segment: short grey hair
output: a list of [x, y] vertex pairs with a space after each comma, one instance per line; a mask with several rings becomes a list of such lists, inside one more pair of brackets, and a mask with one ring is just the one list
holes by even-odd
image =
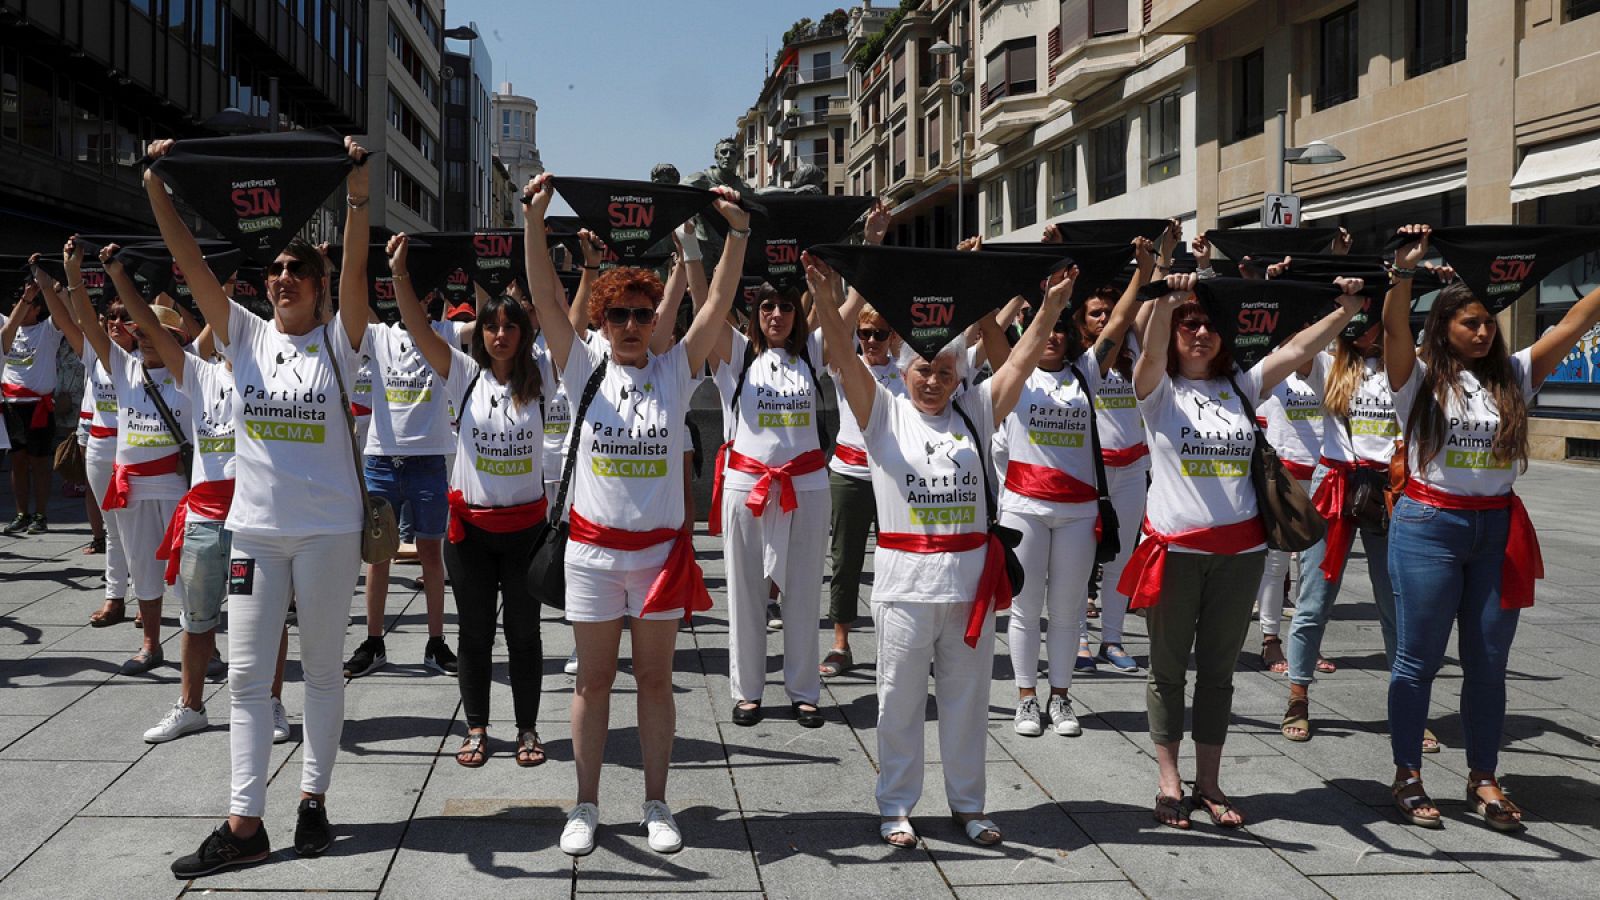
[[[954, 354], [956, 362], [956, 372], [959, 381], [964, 384], [970, 384], [973, 374], [967, 341], [964, 334], [959, 334], [941, 348], [934, 359]], [[910, 368], [924, 358], [908, 344], [903, 342], [900, 348], [897, 365], [903, 377], [907, 375]]]

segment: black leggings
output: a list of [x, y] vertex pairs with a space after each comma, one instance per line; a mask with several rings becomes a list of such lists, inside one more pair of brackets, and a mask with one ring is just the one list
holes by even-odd
[[466, 537], [461, 543], [444, 542], [444, 560], [457, 607], [459, 635], [459, 685], [468, 728], [486, 728], [489, 722], [491, 671], [497, 606], [503, 609], [503, 628], [509, 656], [509, 671], [517, 728], [535, 729], [539, 709], [543, 661], [539, 603], [527, 593], [526, 578], [535, 529], [496, 534], [465, 523]]

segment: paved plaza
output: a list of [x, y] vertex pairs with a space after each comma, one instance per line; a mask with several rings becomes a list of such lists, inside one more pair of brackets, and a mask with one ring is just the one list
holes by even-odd
[[[683, 892], [732, 897], [1096, 898], [1159, 897], [1600, 897], [1600, 751], [1588, 735], [1600, 735], [1600, 677], [1600, 469], [1537, 462], [1519, 483], [1540, 531], [1548, 571], [1536, 607], [1523, 614], [1511, 667], [1503, 783], [1528, 816], [1526, 834], [1501, 836], [1467, 815], [1458, 700], [1460, 670], [1450, 661], [1435, 690], [1432, 724], [1447, 748], [1426, 762], [1426, 779], [1448, 822], [1441, 832], [1401, 825], [1389, 808], [1383, 647], [1358, 545], [1324, 650], [1340, 667], [1312, 690], [1315, 739], [1294, 745], [1277, 736], [1287, 683], [1261, 669], [1254, 632], [1240, 661], [1223, 783], [1251, 820], [1244, 831], [1226, 834], [1199, 817], [1189, 834], [1159, 828], [1150, 819], [1156, 770], [1146, 729], [1143, 677], [1100, 671], [1073, 681], [1083, 736], [1021, 738], [1010, 728], [1014, 697], [1006, 649], [997, 642], [987, 749], [989, 811], [1008, 839], [994, 850], [972, 847], [948, 820], [930, 722], [926, 791], [914, 823], [924, 840], [915, 850], [894, 850], [879, 842], [874, 803], [876, 710], [870, 629], [855, 640], [859, 668], [824, 685], [825, 728], [805, 731], [792, 722], [781, 692], [780, 636], [771, 635], [767, 719], [754, 729], [731, 726], [720, 544], [701, 533], [698, 547], [718, 606], [681, 633], [676, 654], [678, 729], [669, 793], [688, 847], [672, 857], [650, 852], [637, 822], [643, 787], [629, 676], [619, 675], [601, 803], [603, 825], [596, 853], [575, 862], [556, 843], [575, 786], [568, 718], [573, 679], [561, 673], [571, 631], [553, 615], [544, 622], [546, 663], [540, 727], [552, 760], [533, 770], [515, 766], [503, 654], [495, 674], [493, 756], [482, 770], [460, 768], [452, 758], [465, 730], [455, 684], [422, 668], [425, 620], [414, 567], [396, 566], [387, 627], [390, 667], [349, 685], [341, 756], [328, 802], [337, 840], [326, 858], [302, 861], [288, 849], [299, 788], [301, 688], [293, 639], [285, 695], [295, 737], [274, 749], [267, 826], [277, 849], [269, 863], [185, 884], [170, 876], [170, 861], [193, 850], [224, 810], [228, 783], [227, 692], [221, 683], [207, 687], [211, 729], [156, 747], [140, 740], [178, 696], [174, 664], [135, 679], [114, 674], [139, 641], [131, 625], [92, 630], [84, 622], [101, 601], [100, 559], [79, 554], [87, 539], [80, 501], [57, 500], [49, 536], [0, 538], [0, 898], [124, 898], [332, 896], [337, 898], [644, 896]], [[176, 611], [167, 608], [165, 656], [178, 657]], [[1127, 650], [1144, 657], [1143, 620], [1131, 617]], [[354, 597], [347, 647], [360, 640], [363, 603]]]

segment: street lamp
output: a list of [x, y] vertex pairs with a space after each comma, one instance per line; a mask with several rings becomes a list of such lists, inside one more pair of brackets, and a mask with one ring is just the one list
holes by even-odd
[[1277, 112], [1278, 159], [1276, 177], [1276, 193], [1286, 193], [1286, 178], [1287, 166], [1291, 164], [1308, 164], [1312, 165], [1337, 163], [1346, 159], [1345, 155], [1336, 148], [1320, 140], [1313, 141], [1304, 147], [1288, 147], [1286, 132], [1286, 111], [1280, 108]]
[[[966, 166], [965, 139], [966, 117], [958, 106], [958, 138], [957, 209], [958, 222], [956, 238], [958, 242], [965, 239], [964, 216], [964, 174]], [[964, 77], [963, 68], [966, 55], [966, 49], [941, 39], [928, 48], [929, 54], [941, 57], [953, 57], [956, 69], [956, 77], [951, 87], [951, 93], [964, 101], [968, 91]]]

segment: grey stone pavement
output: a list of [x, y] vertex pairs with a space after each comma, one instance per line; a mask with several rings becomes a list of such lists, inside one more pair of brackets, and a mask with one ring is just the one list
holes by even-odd
[[[510, 706], [503, 665], [496, 666], [494, 755], [482, 770], [461, 769], [451, 757], [464, 731], [455, 684], [423, 669], [424, 601], [405, 584], [417, 570], [397, 565], [388, 621], [391, 666], [350, 685], [348, 718], [328, 807], [338, 836], [326, 858], [303, 861], [283, 849], [266, 864], [189, 883], [173, 880], [168, 865], [194, 849], [223, 812], [228, 784], [227, 696], [222, 684], [208, 687], [213, 726], [176, 742], [150, 747], [140, 739], [176, 698], [176, 668], [149, 677], [116, 676], [117, 665], [138, 646], [132, 626], [95, 630], [84, 625], [100, 599], [99, 558], [80, 554], [86, 538], [80, 501], [58, 500], [48, 537], [0, 538], [0, 898], [644, 896], [697, 891], [719, 897], [1600, 897], [1600, 469], [1537, 463], [1520, 483], [1541, 534], [1549, 575], [1523, 618], [1511, 664], [1504, 780], [1530, 827], [1522, 836], [1497, 835], [1465, 812], [1457, 669], [1452, 663], [1438, 680], [1432, 723], [1448, 748], [1428, 760], [1426, 778], [1448, 821], [1441, 832], [1402, 825], [1390, 811], [1385, 737], [1385, 669], [1362, 557], [1357, 553], [1325, 653], [1340, 664], [1312, 692], [1316, 738], [1291, 745], [1276, 734], [1287, 693], [1283, 678], [1262, 671], [1254, 634], [1240, 662], [1223, 784], [1243, 807], [1251, 822], [1242, 832], [1224, 833], [1200, 818], [1190, 834], [1157, 828], [1151, 820], [1155, 765], [1145, 728], [1142, 678], [1104, 672], [1078, 676], [1072, 690], [1086, 731], [1078, 738], [1016, 736], [1009, 725], [1014, 701], [1007, 653], [997, 640], [988, 745], [988, 808], [1008, 840], [997, 849], [968, 845], [947, 818], [933, 725], [928, 730], [929, 773], [916, 824], [921, 846], [899, 852], [879, 842], [873, 801], [876, 747], [871, 628], [854, 641], [861, 667], [825, 686], [827, 726], [802, 730], [784, 713], [778, 635], [770, 638], [768, 703], [779, 710], [755, 729], [731, 727], [720, 556], [708, 537], [698, 545], [719, 606], [683, 631], [677, 644], [678, 731], [669, 794], [688, 848], [672, 857], [649, 852], [637, 823], [641, 784], [631, 682], [624, 670], [602, 786], [602, 836], [594, 855], [574, 862], [556, 845], [565, 810], [575, 792], [568, 719], [573, 680], [561, 672], [571, 633], [548, 616], [541, 731], [550, 748], [550, 763], [520, 769], [510, 751]], [[267, 825], [280, 849], [288, 846], [301, 768], [299, 710], [302, 708], [293, 642], [286, 699], [295, 739], [275, 748]], [[360, 640], [363, 604], [354, 597], [347, 647]], [[1129, 651], [1145, 653], [1142, 619], [1130, 618]], [[177, 656], [175, 612], [165, 615], [167, 657]]]

